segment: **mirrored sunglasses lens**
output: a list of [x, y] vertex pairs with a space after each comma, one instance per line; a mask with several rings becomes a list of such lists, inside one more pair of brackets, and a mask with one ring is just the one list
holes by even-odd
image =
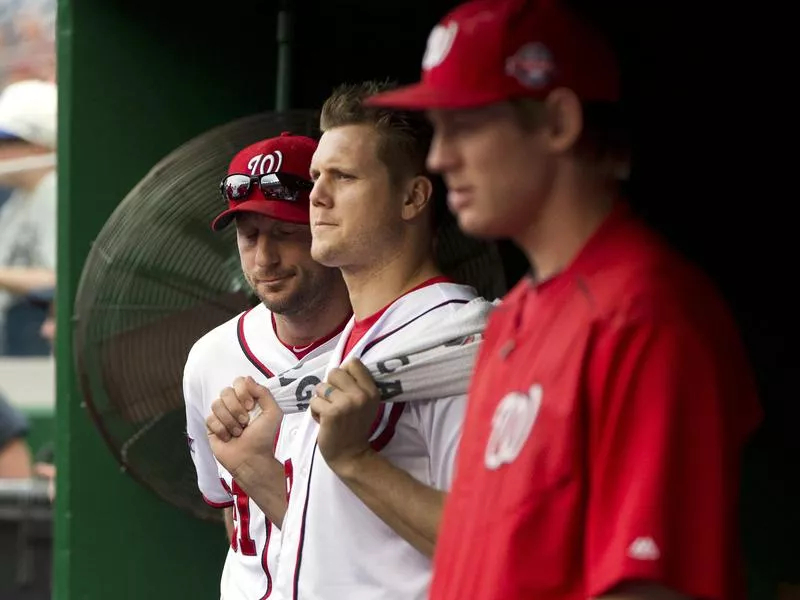
[[249, 195], [250, 187], [250, 178], [242, 175], [229, 176], [225, 181], [224, 188], [224, 194], [227, 199], [234, 201], [239, 201], [244, 199]]
[[260, 182], [261, 189], [265, 197], [275, 199], [286, 201], [295, 201], [298, 195], [297, 191], [282, 183], [276, 174], [269, 174], [261, 177]]
[[288, 201], [295, 201], [298, 193], [279, 184], [261, 188], [267, 198]]

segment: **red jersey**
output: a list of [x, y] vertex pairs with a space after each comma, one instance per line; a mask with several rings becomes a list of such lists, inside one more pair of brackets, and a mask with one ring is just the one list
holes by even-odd
[[435, 557], [431, 600], [584, 600], [608, 593], [622, 582], [637, 580], [656, 583], [691, 597], [728, 600], [743, 596], [738, 549], [737, 508], [740, 454], [744, 442], [761, 418], [751, 371], [731, 316], [711, 284], [619, 206], [564, 272], [538, 285], [524, 279], [511, 291], [491, 319], [475, 370], [453, 487], [447, 501]]

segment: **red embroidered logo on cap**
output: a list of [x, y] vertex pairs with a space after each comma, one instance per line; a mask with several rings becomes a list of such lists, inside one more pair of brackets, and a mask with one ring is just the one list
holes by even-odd
[[550, 51], [542, 43], [528, 43], [519, 48], [515, 54], [506, 60], [505, 70], [507, 75], [515, 78], [523, 86], [534, 89], [549, 85], [553, 77], [555, 68]]

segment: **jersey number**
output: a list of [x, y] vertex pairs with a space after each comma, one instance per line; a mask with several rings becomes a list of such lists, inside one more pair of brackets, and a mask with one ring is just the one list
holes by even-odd
[[257, 553], [255, 541], [251, 538], [249, 529], [250, 523], [249, 496], [233, 480], [232, 485], [231, 493], [234, 497], [234, 528], [231, 543], [233, 550], [247, 556], [256, 556]]

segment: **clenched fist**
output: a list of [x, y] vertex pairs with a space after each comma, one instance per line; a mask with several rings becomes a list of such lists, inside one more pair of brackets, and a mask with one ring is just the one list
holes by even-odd
[[369, 439], [380, 408], [380, 393], [366, 367], [360, 361], [353, 359], [340, 368], [331, 370], [325, 382], [318, 384], [315, 395], [311, 401], [309, 409], [314, 419], [319, 423], [318, 442], [319, 450], [334, 473], [348, 468], [370, 449]]
[[[280, 424], [283, 417], [283, 413], [267, 388], [259, 384], [251, 377], [239, 377], [233, 382], [233, 386], [223, 389], [218, 399], [211, 404], [212, 414], [208, 416], [206, 422], [211, 448], [216, 458], [236, 480], [239, 473], [254, 461], [265, 456], [272, 457], [275, 439]], [[250, 411], [257, 407], [261, 410], [259, 415], [251, 421]]]

